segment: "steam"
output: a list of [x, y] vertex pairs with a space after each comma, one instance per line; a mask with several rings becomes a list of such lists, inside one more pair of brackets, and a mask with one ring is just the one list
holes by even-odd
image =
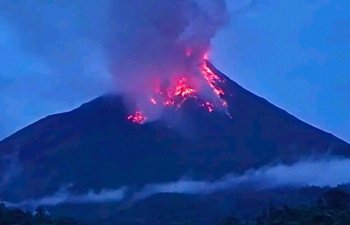
[[70, 185], [63, 188], [52, 195], [43, 197], [39, 199], [27, 200], [17, 203], [5, 203], [10, 207], [15, 207], [35, 209], [39, 206], [55, 206], [61, 204], [68, 203], [72, 204], [87, 203], [98, 203], [115, 202], [119, 202], [124, 198], [125, 194], [126, 188], [122, 187], [118, 189], [112, 190], [104, 189], [99, 192], [90, 191], [85, 194], [75, 195], [69, 192], [68, 188], [72, 185]]
[[291, 165], [285, 165], [281, 164], [274, 166], [264, 167], [257, 170], [250, 170], [241, 175], [233, 174], [228, 174], [220, 179], [215, 181], [191, 180], [193, 179], [183, 178], [177, 181], [164, 183], [148, 184], [138, 191], [133, 191], [129, 188], [123, 187], [116, 189], [103, 190], [97, 193], [92, 191], [85, 194], [76, 195], [72, 194], [68, 191], [68, 187], [62, 189], [50, 196], [32, 200], [28, 200], [18, 203], [7, 203], [9, 206], [20, 207], [34, 208], [41, 205], [46, 206], [53, 206], [65, 203], [77, 204], [78, 203], [92, 203], [111, 202], [118, 203], [123, 201], [134, 202], [144, 199], [156, 194], [163, 193], [176, 193], [196, 195], [197, 194], [210, 194], [223, 191], [238, 190], [241, 188], [249, 187], [258, 190], [266, 190], [281, 187], [294, 187], [296, 188], [308, 186], [333, 187], [338, 185], [350, 183], [350, 159], [342, 158], [330, 158], [332, 159], [309, 160], [301, 161]]

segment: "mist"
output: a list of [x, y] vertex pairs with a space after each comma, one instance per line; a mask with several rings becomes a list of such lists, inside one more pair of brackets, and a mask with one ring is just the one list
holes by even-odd
[[89, 192], [82, 194], [74, 194], [69, 191], [69, 187], [72, 185], [68, 185], [63, 187], [58, 191], [52, 195], [45, 196], [41, 198], [37, 199], [25, 200], [18, 203], [14, 203], [6, 202], [4, 203], [10, 207], [16, 207], [25, 208], [33, 210], [40, 206], [55, 206], [61, 204], [81, 204], [96, 203], [117, 202], [121, 201], [125, 195], [126, 189], [123, 187], [113, 190], [107, 189], [103, 189], [99, 192], [95, 192], [91, 190]]
[[183, 178], [175, 182], [152, 184], [147, 185], [140, 191], [134, 194], [131, 201], [137, 201], [148, 197], [158, 193], [172, 193], [195, 194], [208, 194], [221, 191], [225, 191], [248, 187], [252, 187], [257, 190], [262, 190], [271, 189], [279, 187], [293, 187], [297, 188], [309, 186], [332, 187], [343, 184], [350, 183], [350, 159], [342, 158], [327, 158], [319, 160], [311, 160], [300, 161], [292, 165], [279, 164], [274, 166], [267, 166], [257, 170], [248, 170], [242, 175], [238, 175], [234, 173], [229, 174], [216, 181], [198, 181], [187, 178]]
[[126, 185], [116, 189], [104, 189], [98, 192], [92, 190], [84, 194], [73, 194], [69, 191], [70, 185], [64, 187], [55, 193], [38, 199], [27, 200], [17, 203], [6, 202], [7, 205], [16, 207], [35, 208], [38, 206], [53, 206], [66, 203], [74, 204], [97, 203], [106, 202], [117, 203], [126, 202], [133, 203], [160, 193], [175, 193], [195, 195], [205, 195], [220, 192], [237, 190], [248, 187], [258, 191], [263, 190], [267, 190], [282, 187], [286, 187], [299, 188], [311, 186], [326, 187], [335, 187], [339, 185], [350, 183], [350, 159], [344, 158], [324, 158], [322, 159], [307, 159], [291, 165], [280, 164], [272, 166], [266, 166], [256, 170], [247, 170], [244, 174], [240, 175], [233, 173], [228, 174], [218, 180], [213, 181], [203, 180], [196, 180], [186, 177], [173, 182], [148, 184], [139, 190], [132, 189]]

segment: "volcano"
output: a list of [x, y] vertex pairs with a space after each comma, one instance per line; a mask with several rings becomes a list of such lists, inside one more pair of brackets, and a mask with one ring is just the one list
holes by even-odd
[[[65, 185], [70, 185], [70, 190], [76, 194], [85, 193], [91, 190], [113, 189], [127, 186], [137, 189], [151, 183], [160, 183], [176, 181], [185, 175], [195, 180], [216, 180], [232, 172], [240, 174], [250, 169], [258, 168], [274, 163], [292, 164], [301, 159], [330, 155], [348, 157], [350, 153], [350, 145], [331, 134], [309, 125], [243, 88], [223, 74], [208, 62], [207, 67], [223, 81], [219, 86], [225, 94], [217, 93], [222, 99], [223, 109], [213, 109], [211, 103], [199, 102], [197, 98], [190, 97], [181, 103], [181, 107], [171, 108], [165, 112], [166, 116], [159, 120], [144, 121], [144, 116], [140, 111], [131, 116], [121, 95], [104, 95], [89, 102], [72, 111], [48, 116], [26, 127], [0, 142], [1, 170], [0, 199], [10, 202], [18, 202], [28, 199], [36, 199], [53, 194]], [[210, 205], [207, 201], [193, 196], [186, 200], [178, 196], [160, 196], [151, 196], [150, 201], [136, 203], [135, 208], [156, 206], [166, 198], [167, 206], [164, 210], [172, 204], [197, 206]], [[98, 206], [83, 206], [100, 213], [96, 218], [108, 218], [116, 213], [121, 207], [124, 211], [126, 206], [114, 207], [112, 203], [98, 203]], [[72, 206], [59, 206], [56, 212], [72, 214]], [[192, 91], [177, 90], [184, 96], [191, 95]], [[134, 218], [135, 214], [128, 212], [122, 218]], [[80, 208], [75, 211], [84, 214], [84, 210]], [[215, 213], [213, 209], [207, 206], [206, 210]], [[14, 172], [10, 168], [17, 168]]]

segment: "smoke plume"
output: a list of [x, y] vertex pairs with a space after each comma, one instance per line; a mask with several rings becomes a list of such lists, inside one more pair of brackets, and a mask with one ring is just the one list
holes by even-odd
[[[160, 88], [166, 88], [171, 85], [173, 79], [182, 76], [190, 76], [195, 80], [198, 75], [197, 67], [202, 60], [204, 56], [209, 50], [212, 39], [220, 29], [228, 21], [228, 14], [224, 0], [216, 0], [212, 1], [204, 0], [181, 0], [177, 1], [147, 0], [141, 2], [136, 0], [129, 1], [117, 1], [113, 7], [113, 13], [114, 25], [110, 35], [112, 39], [110, 43], [109, 54], [110, 63], [115, 82], [118, 90], [126, 94], [128, 101], [136, 108], [147, 112], [148, 116], [155, 117], [157, 112], [154, 108], [148, 109], [150, 103], [149, 100], [154, 93]], [[197, 82], [196, 86], [201, 86]]]
[[[15, 1], [5, 0], [0, 2], [0, 54], [3, 59], [0, 63], [0, 79], [7, 82], [0, 100], [0, 107], [7, 109], [5, 114], [0, 117], [1, 121], [24, 119], [17, 124], [0, 129], [9, 134], [11, 129], [17, 129], [31, 121], [47, 114], [65, 110], [112, 89], [125, 95], [131, 104], [144, 109], [145, 99], [155, 84], [167, 86], [173, 75], [192, 75], [194, 66], [210, 48], [211, 40], [228, 20], [228, 12], [224, 0], [179, 0], [175, 1], [153, 0], [125, 0], [57, 1]], [[28, 108], [32, 111], [31, 116], [21, 114]]]

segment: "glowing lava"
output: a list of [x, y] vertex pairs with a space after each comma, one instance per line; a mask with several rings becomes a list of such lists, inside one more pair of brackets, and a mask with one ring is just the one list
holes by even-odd
[[214, 105], [211, 103], [207, 101], [208, 102], [206, 102], [200, 105], [205, 108], [206, 108], [208, 112], [213, 112], [214, 110]]
[[[199, 106], [205, 109], [209, 112], [213, 112], [217, 107], [227, 108], [228, 104], [223, 98], [225, 95], [222, 85], [226, 81], [221, 78], [210, 68], [206, 59], [208, 57], [206, 53], [198, 67], [196, 78], [194, 74], [191, 76], [185, 76], [185, 75], [176, 77], [176, 79], [173, 78], [170, 83], [166, 88], [157, 87], [152, 97], [149, 98], [150, 103], [156, 107], [174, 107], [177, 109], [181, 108], [183, 103], [190, 98], [196, 99]], [[211, 98], [212, 100], [217, 99], [217, 100], [213, 102], [208, 100], [202, 97], [206, 95], [200, 95], [200, 91], [197, 85], [193, 85], [195, 84], [194, 80], [202, 80], [204, 84], [208, 85], [212, 91], [215, 97]], [[142, 124], [148, 119], [142, 111], [137, 111], [133, 114], [128, 116], [127, 119], [132, 122]], [[186, 56], [192, 55], [190, 49], [186, 51]], [[228, 114], [226, 109], [226, 113]]]
[[[189, 80], [184, 76], [182, 76], [172, 85], [164, 90], [160, 90], [156, 91], [157, 97], [164, 106], [175, 106], [176, 108], [180, 108], [183, 103], [189, 98], [196, 98], [196, 92], [195, 88], [191, 86]], [[151, 100], [152, 103], [157, 102], [153, 96]]]
[[177, 96], [187, 97], [192, 95], [196, 92], [195, 91], [187, 82], [187, 78], [186, 77], [182, 77], [178, 82], [175, 88], [175, 93], [173, 93]]
[[147, 118], [141, 111], [137, 111], [133, 114], [128, 116], [127, 119], [132, 122], [135, 123], [139, 124], [143, 124], [147, 119]]
[[217, 83], [224, 83], [224, 81], [220, 79], [220, 77], [213, 72], [208, 66], [206, 61], [205, 61], [201, 64], [200, 69], [200, 70], [203, 76], [209, 85], [213, 90], [216, 95], [220, 97], [224, 95], [224, 92], [222, 88], [218, 87]]
[[220, 78], [216, 73], [212, 71], [208, 64], [206, 60], [205, 59], [201, 65], [200, 64], [200, 69], [201, 73], [206, 81], [213, 91], [215, 95], [219, 98], [221, 102], [223, 107], [227, 107], [228, 106], [227, 102], [223, 99], [223, 97], [225, 94], [224, 90], [218, 85], [222, 84], [226, 82]]

